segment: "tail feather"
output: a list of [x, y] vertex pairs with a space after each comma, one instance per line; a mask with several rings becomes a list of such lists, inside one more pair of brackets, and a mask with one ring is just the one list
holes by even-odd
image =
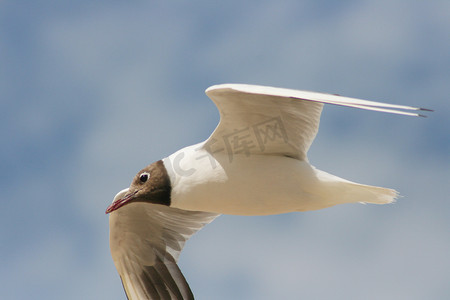
[[[361, 192], [357, 192], [355, 196], [359, 199], [357, 202], [364, 203], [380, 204], [384, 204], [393, 203], [399, 197], [399, 193], [396, 190], [392, 189], [385, 188], [373, 186], [359, 184], [353, 183], [358, 189], [361, 189]], [[359, 197], [359, 193], [361, 193], [361, 198]]]
[[355, 183], [316, 169], [317, 178], [326, 188], [322, 190], [324, 197], [332, 201], [333, 205], [347, 203], [358, 203], [385, 204], [392, 203], [399, 197], [399, 193], [393, 189], [367, 185]]

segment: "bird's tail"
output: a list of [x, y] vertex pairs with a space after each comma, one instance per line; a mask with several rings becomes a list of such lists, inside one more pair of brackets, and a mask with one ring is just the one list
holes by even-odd
[[326, 194], [322, 195], [334, 202], [333, 204], [352, 203], [360, 202], [361, 203], [384, 204], [395, 202], [395, 199], [399, 197], [399, 193], [393, 189], [379, 187], [355, 183], [316, 169], [316, 175], [322, 185], [328, 187], [322, 191]]
[[399, 195], [399, 194], [396, 190], [392, 189], [385, 188], [373, 186], [354, 183], [350, 182], [349, 184], [351, 185], [349, 194], [347, 198], [353, 202], [367, 203], [378, 204], [386, 204], [394, 202]]

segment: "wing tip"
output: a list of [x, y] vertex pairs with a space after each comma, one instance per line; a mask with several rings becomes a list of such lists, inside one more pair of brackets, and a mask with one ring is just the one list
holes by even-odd
[[[418, 110], [422, 112], [434, 112], [434, 110], [425, 108], [419, 108]], [[417, 114], [421, 117], [425, 117], [425, 118], [428, 116], [421, 114]]]
[[434, 112], [434, 110], [425, 108], [419, 108], [419, 110], [425, 111]]
[[[420, 111], [421, 112], [434, 112], [434, 110], [425, 108], [417, 108], [416, 110]], [[425, 118], [426, 118], [429, 116], [419, 113], [418, 112], [417, 116]]]

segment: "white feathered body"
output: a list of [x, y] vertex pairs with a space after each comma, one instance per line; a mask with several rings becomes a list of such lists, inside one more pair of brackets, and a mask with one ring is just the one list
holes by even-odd
[[392, 202], [398, 193], [394, 190], [354, 183], [317, 169], [305, 161], [283, 156], [262, 155], [250, 154], [229, 155], [225, 153], [212, 155], [202, 148], [202, 143], [181, 149], [163, 160], [172, 183], [171, 207], [194, 211], [204, 211], [227, 214], [240, 215], [265, 215], [301, 211], [316, 210], [344, 203], [363, 202], [381, 204]]

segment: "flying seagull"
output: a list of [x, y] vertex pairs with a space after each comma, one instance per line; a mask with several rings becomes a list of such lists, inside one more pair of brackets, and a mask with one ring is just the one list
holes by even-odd
[[210, 137], [204, 142], [184, 148], [147, 166], [137, 173], [129, 188], [120, 191], [106, 211], [110, 216], [110, 245], [112, 257], [129, 300], [156, 299], [193, 299], [193, 293], [176, 263], [185, 243], [192, 235], [221, 214], [246, 215], [268, 215], [321, 209], [339, 204], [356, 202], [382, 204], [393, 202], [397, 195], [396, 190], [354, 183], [314, 168], [308, 161], [307, 152], [318, 130], [320, 116], [324, 103], [411, 116], [424, 116], [418, 113], [429, 109], [381, 103], [321, 93], [262, 86], [238, 84], [223, 84], [210, 87], [205, 92], [216, 105], [220, 113], [220, 122]]

